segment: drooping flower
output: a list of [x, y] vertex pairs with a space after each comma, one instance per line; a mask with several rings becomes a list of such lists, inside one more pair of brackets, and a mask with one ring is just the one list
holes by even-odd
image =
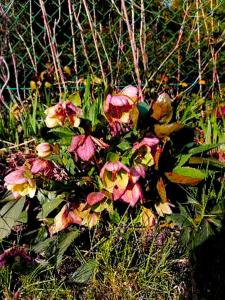
[[35, 175], [38, 174], [42, 174], [47, 177], [49, 177], [53, 176], [54, 165], [51, 161], [40, 158], [37, 158], [31, 162], [31, 173]]
[[87, 197], [87, 204], [91, 206], [96, 204], [102, 202], [106, 197], [105, 193], [101, 192], [91, 192], [93, 193], [89, 193]]
[[47, 127], [52, 128], [58, 126], [63, 126], [67, 120], [69, 122], [71, 126], [76, 127], [78, 127], [80, 123], [81, 109], [77, 107], [72, 103], [69, 101], [65, 101], [67, 102], [60, 102], [57, 104], [51, 107], [47, 108], [45, 112], [46, 116], [45, 122], [46, 122]]
[[42, 158], [48, 157], [48, 156], [52, 155], [52, 154], [57, 152], [56, 145], [52, 145], [48, 143], [42, 143], [38, 145], [37, 145], [36, 149], [37, 153], [38, 156]]
[[104, 108], [103, 106], [105, 116], [108, 121], [114, 135], [117, 135], [121, 128], [121, 124], [126, 124], [133, 123], [134, 127], [136, 125], [139, 113], [137, 107], [136, 103], [138, 99], [138, 89], [132, 85], [126, 87], [121, 91], [112, 95], [108, 94], [104, 103]]
[[143, 193], [141, 187], [139, 183], [129, 183], [125, 189], [126, 190], [120, 190], [119, 188], [115, 188], [113, 194], [113, 199], [114, 201], [119, 200], [119, 199], [133, 207], [134, 207], [139, 200], [142, 202], [143, 202], [144, 196], [143, 198]]
[[34, 197], [36, 190], [36, 182], [33, 178], [33, 176], [30, 170], [27, 166], [23, 166], [10, 173], [6, 176], [4, 180], [8, 190], [12, 191], [13, 195], [15, 198], [19, 198], [20, 196], [24, 196], [29, 195], [30, 198]]
[[120, 189], [125, 190], [125, 189], [128, 184], [129, 180], [129, 175], [130, 171], [128, 167], [127, 167], [123, 164], [121, 162], [117, 161], [118, 162], [106, 162], [104, 166], [102, 168], [100, 172], [100, 176], [102, 180], [104, 188], [111, 193], [113, 192], [114, 188], [116, 186]]
[[141, 142], [137, 143], [133, 146], [134, 156], [134, 161], [135, 165], [142, 165], [146, 167], [149, 167], [153, 165], [154, 164], [154, 160], [152, 154], [152, 149], [159, 143], [159, 139], [154, 137], [153, 138], [149, 138], [145, 137]]
[[112, 199], [115, 201], [120, 200], [134, 207], [138, 201], [138, 200], [143, 201], [143, 195], [142, 190], [140, 185], [137, 181], [139, 180], [140, 176], [145, 178], [145, 172], [144, 167], [140, 166], [130, 169], [121, 163], [122, 162], [116, 161], [118, 162], [107, 162], [103, 167], [100, 172], [100, 176], [102, 180], [104, 188], [109, 192], [112, 193]]
[[49, 229], [50, 234], [53, 235], [53, 234], [63, 230], [72, 224], [83, 225], [88, 227], [91, 228], [96, 225], [99, 219], [99, 214], [92, 211], [90, 207], [85, 203], [82, 203], [71, 206], [67, 204], [64, 205], [61, 210], [56, 216], [54, 219], [54, 223]]
[[99, 145], [102, 148], [107, 148], [108, 146], [107, 144], [100, 140], [91, 136], [92, 135], [79, 135], [73, 137], [72, 140], [70, 147], [68, 149], [69, 152], [73, 152], [78, 159], [78, 157], [81, 159], [85, 161], [89, 161], [94, 155], [96, 151], [96, 147], [95, 144]]

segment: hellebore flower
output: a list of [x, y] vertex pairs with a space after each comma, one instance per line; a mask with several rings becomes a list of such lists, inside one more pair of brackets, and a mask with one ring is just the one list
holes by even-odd
[[58, 126], [63, 126], [67, 120], [69, 122], [71, 126], [76, 127], [78, 127], [80, 123], [81, 109], [75, 106], [75, 105], [68, 101], [64, 102], [60, 102], [57, 104], [53, 106], [46, 109], [45, 114], [47, 115], [45, 120], [46, 124], [47, 127], [52, 128]]
[[141, 142], [137, 143], [133, 146], [134, 155], [134, 161], [136, 165], [142, 165], [146, 167], [149, 167], [153, 165], [154, 164], [154, 160], [152, 154], [152, 148], [154, 147], [159, 143], [159, 139], [157, 138], [144, 138]]
[[127, 86], [121, 91], [113, 95], [109, 94], [108, 94], [104, 103], [104, 107], [103, 107], [106, 119], [107, 119], [114, 135], [116, 135], [120, 130], [120, 125], [124, 124], [128, 124], [132, 122], [135, 126], [137, 123], [137, 121], [139, 113], [137, 108], [136, 103], [138, 99], [138, 89], [135, 87], [131, 86]]
[[37, 145], [36, 149], [37, 153], [38, 156], [42, 158], [48, 157], [49, 156], [54, 153], [55, 153], [59, 152], [56, 150], [58, 150], [56, 145], [51, 145], [48, 143], [42, 143], [38, 145]]
[[107, 144], [100, 140], [91, 136], [91, 135], [85, 136], [87, 135], [79, 135], [73, 137], [72, 140], [70, 147], [68, 149], [69, 152], [74, 152], [77, 159], [77, 157], [78, 157], [84, 161], [89, 161], [94, 155], [96, 151], [96, 147], [95, 144], [99, 145], [102, 148], [107, 148], [108, 146]]
[[13, 195], [15, 198], [19, 198], [20, 196], [24, 196], [29, 195], [30, 198], [34, 197], [36, 190], [36, 182], [33, 178], [33, 176], [29, 168], [25, 166], [23, 166], [10, 173], [6, 176], [4, 180], [6, 184], [8, 190], [12, 191]]
[[117, 161], [118, 162], [106, 162], [104, 166], [102, 168], [100, 172], [100, 176], [102, 180], [105, 189], [111, 193], [113, 192], [114, 188], [114, 187], [118, 187], [121, 190], [125, 190], [128, 184], [129, 180], [129, 175], [130, 171], [128, 167], [127, 167], [123, 164], [121, 162]]
[[87, 204], [91, 206], [103, 201], [106, 197], [106, 195], [102, 192], [91, 192], [93, 193], [89, 193], [87, 197]]
[[49, 231], [51, 235], [65, 229], [66, 228], [72, 224], [84, 225], [90, 228], [96, 225], [99, 219], [99, 214], [91, 211], [91, 208], [89, 207], [84, 203], [80, 203], [72, 206], [71, 207], [67, 204], [64, 205], [61, 210], [56, 216], [54, 219], [54, 223], [51, 227], [50, 225]]
[[[131, 169], [131, 170], [120, 162], [107, 162], [103, 167], [100, 172], [100, 176], [102, 180], [105, 189], [111, 193], [112, 193], [112, 197], [114, 201], [119, 200], [119, 199], [126, 203], [130, 204], [131, 206], [135, 206], [138, 200], [143, 200], [143, 195], [141, 187], [137, 182], [140, 176], [145, 177], [145, 171], [142, 166], [138, 166]], [[100, 198], [104, 196], [100, 195]]]
[[63, 230], [72, 224], [79, 224], [79, 226], [82, 222], [82, 219], [78, 216], [75, 215], [67, 203], [62, 208], [60, 212], [56, 215], [54, 219], [54, 223], [49, 229], [50, 234], [53, 235], [53, 234]]
[[39, 159], [35, 159], [31, 164], [31, 173], [35, 175], [39, 173], [41, 173], [45, 176], [50, 177], [53, 175], [54, 166], [53, 162], [49, 161], [50, 160], [45, 160], [41, 158], [37, 158]]
[[142, 203], [143, 201], [143, 193], [140, 184], [138, 183], [132, 184], [134, 183], [129, 183], [125, 190], [120, 190], [116, 188], [114, 189], [113, 198], [114, 201], [121, 199], [124, 202], [128, 204], [133, 207], [135, 206], [139, 199]]

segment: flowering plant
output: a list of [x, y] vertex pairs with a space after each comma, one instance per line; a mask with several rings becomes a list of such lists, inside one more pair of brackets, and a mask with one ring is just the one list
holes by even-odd
[[[173, 213], [177, 208], [169, 191], [171, 184], [196, 185], [208, 176], [205, 171], [189, 166], [189, 162], [194, 158], [192, 153], [197, 154], [202, 152], [197, 150], [183, 153], [173, 145], [173, 136], [188, 129], [173, 119], [174, 108], [173, 103], [168, 94], [162, 93], [156, 100], [149, 103], [140, 101], [136, 87], [129, 85], [123, 89], [107, 94], [102, 103], [99, 99], [93, 99], [80, 96], [79, 101], [66, 100], [47, 108], [45, 112], [45, 123], [49, 131], [49, 138], [36, 145], [35, 151], [22, 165], [5, 176], [5, 185], [17, 201], [22, 197], [34, 198], [39, 202], [37, 219], [45, 225], [50, 235], [57, 233], [71, 226], [83, 226], [91, 228], [99, 223], [102, 215], [112, 215], [123, 206], [130, 208], [138, 207], [140, 211], [139, 220], [143, 226], [149, 227], [154, 226], [159, 218]], [[189, 142], [194, 143], [194, 135]], [[48, 196], [54, 193], [54, 197]]]

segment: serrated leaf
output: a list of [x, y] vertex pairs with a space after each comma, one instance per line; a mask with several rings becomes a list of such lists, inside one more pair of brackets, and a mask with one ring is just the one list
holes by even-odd
[[22, 197], [21, 199], [11, 202], [9, 202], [3, 206], [0, 212], [0, 239], [2, 239], [9, 235], [13, 226], [15, 225], [17, 221], [18, 221], [23, 209], [25, 201], [25, 197]]
[[98, 264], [97, 265], [97, 261], [93, 260], [90, 260], [86, 262], [77, 269], [72, 276], [74, 282], [77, 283], [84, 284], [82, 283], [87, 283], [94, 274], [95, 272], [95, 270]]
[[51, 237], [45, 240], [40, 242], [32, 247], [32, 250], [36, 253], [40, 253], [44, 251], [49, 247], [51, 243], [55, 241], [58, 237], [56, 236], [52, 236], [54, 237]]
[[180, 175], [188, 176], [192, 178], [205, 179], [206, 175], [207, 176], [206, 172], [205, 172], [201, 170], [189, 167], [177, 167], [173, 169], [173, 172]]

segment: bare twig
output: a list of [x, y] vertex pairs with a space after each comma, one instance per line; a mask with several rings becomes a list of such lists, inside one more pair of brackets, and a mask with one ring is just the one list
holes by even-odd
[[96, 33], [93, 25], [93, 21], [87, 4], [86, 0], [83, 0], [83, 2], [88, 19], [90, 28], [91, 30], [92, 36], [94, 43], [96, 51], [96, 52], [100, 66], [102, 76], [104, 83], [105, 84], [106, 84], [106, 80], [103, 67], [102, 61], [100, 55], [99, 49], [98, 46]]
[[137, 79], [137, 85], [138, 87], [140, 100], [143, 101], [143, 95], [141, 85], [141, 81], [138, 62], [139, 57], [139, 53], [137, 48], [132, 27], [130, 24], [127, 11], [126, 5], [124, 0], [121, 0], [122, 9], [124, 17], [124, 20], [126, 24], [128, 31], [130, 44], [131, 46], [133, 57], [134, 67]]

